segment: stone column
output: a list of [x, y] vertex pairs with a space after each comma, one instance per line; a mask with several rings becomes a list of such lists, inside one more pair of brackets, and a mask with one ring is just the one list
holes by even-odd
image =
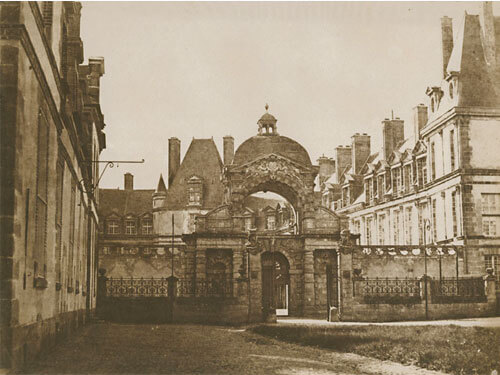
[[315, 313], [314, 305], [315, 300], [314, 279], [314, 260], [313, 251], [306, 249], [304, 255], [304, 315], [310, 315]]
[[249, 258], [249, 298], [249, 313], [248, 322], [262, 322], [263, 318], [262, 305], [262, 281], [261, 258], [261, 253], [256, 253], [251, 251]]

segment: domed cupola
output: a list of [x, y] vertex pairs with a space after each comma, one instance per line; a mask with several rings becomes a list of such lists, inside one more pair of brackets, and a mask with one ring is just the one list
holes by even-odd
[[262, 115], [262, 116], [257, 123], [259, 125], [258, 132], [259, 135], [278, 135], [276, 126], [277, 120], [274, 116], [268, 113], [269, 105], [267, 104], [265, 105], [266, 113]]

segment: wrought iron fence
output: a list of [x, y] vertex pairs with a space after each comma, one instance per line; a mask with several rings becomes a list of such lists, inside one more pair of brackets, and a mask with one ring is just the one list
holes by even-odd
[[354, 291], [360, 293], [365, 303], [372, 304], [378, 304], [382, 303], [393, 304], [411, 304], [420, 303], [421, 299], [421, 293], [420, 282], [418, 279], [408, 278], [376, 278], [370, 279], [354, 280]]
[[[108, 278], [106, 281], [106, 297], [169, 297], [168, 278]], [[176, 295], [182, 297], [232, 297], [233, 293], [232, 277], [202, 280], [184, 279], [177, 280]]]
[[106, 297], [168, 297], [168, 280], [165, 278], [108, 278], [106, 281]]
[[482, 302], [486, 301], [485, 287], [483, 279], [479, 277], [473, 278], [443, 278], [440, 280], [432, 280], [431, 285], [432, 301], [436, 303], [449, 303], [472, 302]]
[[228, 278], [199, 280], [187, 279], [180, 279], [177, 286], [177, 292], [178, 296], [189, 297], [232, 297], [233, 293], [233, 286], [231, 278], [227, 277]]

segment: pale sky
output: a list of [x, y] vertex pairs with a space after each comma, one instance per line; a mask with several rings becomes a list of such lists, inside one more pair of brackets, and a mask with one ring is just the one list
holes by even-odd
[[[185, 153], [192, 138], [214, 138], [222, 158], [222, 136], [233, 135], [236, 149], [243, 141], [257, 133], [257, 121], [265, 111], [264, 104], [269, 103], [270, 111], [278, 120], [278, 132], [299, 142], [307, 149], [314, 164], [321, 154], [333, 157], [335, 146], [350, 144], [350, 136], [358, 131], [372, 135], [372, 152], [381, 146], [381, 120], [393, 114], [405, 120], [407, 137], [412, 133], [412, 108], [419, 103], [426, 103], [425, 88], [440, 83], [442, 69], [440, 18], [445, 15], [452, 17], [455, 32], [466, 10], [470, 14], [480, 13], [480, 4], [467, 2], [350, 2], [253, 2], [249, 3], [213, 2], [83, 2], [81, 30], [85, 56], [104, 56], [106, 73], [101, 81], [101, 105], [106, 125], [107, 147], [101, 155], [101, 160], [146, 160], [145, 164], [131, 165], [124, 164], [106, 171], [99, 187], [123, 188], [123, 173], [133, 173], [135, 188], [155, 188], [160, 174], [167, 175], [168, 138], [174, 136], [181, 140], [181, 154]], [[500, 16], [500, 3], [494, 5], [494, 13]]]

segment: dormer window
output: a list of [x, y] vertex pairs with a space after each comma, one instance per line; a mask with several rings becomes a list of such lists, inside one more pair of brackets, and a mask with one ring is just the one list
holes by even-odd
[[152, 234], [153, 232], [153, 224], [151, 219], [149, 218], [147, 218], [142, 220], [142, 234]]
[[119, 234], [120, 232], [120, 227], [119, 222], [120, 221], [111, 219], [112, 220], [108, 220], [107, 225], [107, 230], [108, 234]]
[[128, 217], [125, 221], [125, 233], [128, 235], [134, 235], [137, 233], [136, 230], [136, 224], [135, 219]]
[[274, 230], [276, 226], [276, 220], [275, 216], [271, 215], [269, 215], [268, 217], [267, 215], [266, 229], [270, 230]]
[[202, 195], [203, 189], [203, 180], [200, 178], [196, 176], [192, 176], [188, 181], [188, 205], [191, 206], [201, 206], [203, 197]]

